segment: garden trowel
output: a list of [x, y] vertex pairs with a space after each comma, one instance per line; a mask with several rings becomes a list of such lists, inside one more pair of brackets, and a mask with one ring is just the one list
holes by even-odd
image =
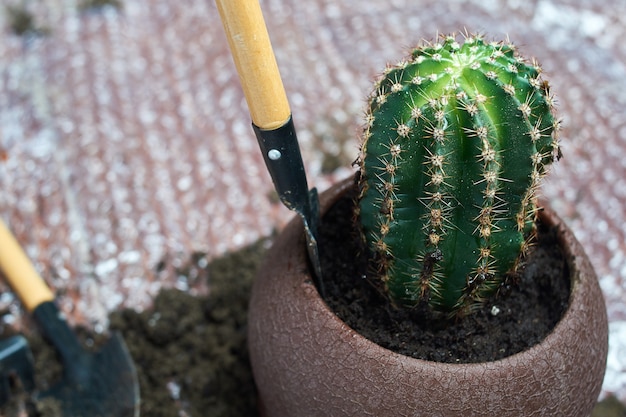
[[280, 198], [284, 205], [298, 213], [303, 219], [309, 257], [311, 262], [319, 291], [323, 292], [320, 263], [316, 236], [319, 217], [319, 203], [316, 189], [309, 191], [304, 168], [290, 109], [258, 0], [216, 0], [217, 5], [252, 118], [252, 124], [266, 164]]
[[63, 366], [63, 376], [60, 382], [47, 391], [38, 394], [37, 399], [49, 398], [57, 402], [63, 412], [63, 416], [82, 417], [137, 417], [139, 413], [139, 386], [135, 367], [124, 341], [119, 333], [114, 333], [95, 353], [85, 350], [54, 301], [54, 295], [39, 275], [14, 237], [4, 223], [0, 219], [0, 268], [28, 311], [32, 314], [45, 336], [59, 353]]

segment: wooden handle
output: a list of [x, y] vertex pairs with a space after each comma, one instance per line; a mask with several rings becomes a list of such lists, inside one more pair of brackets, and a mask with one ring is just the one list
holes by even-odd
[[217, 5], [243, 89], [254, 124], [258, 127], [265, 130], [273, 130], [285, 124], [289, 119], [291, 112], [272, 48], [260, 5], [258, 0], [216, 0]]
[[0, 218], [0, 268], [4, 273], [12, 288], [18, 295], [26, 309], [31, 312], [39, 305], [43, 302], [54, 300], [54, 295], [38, 273], [15, 238]]

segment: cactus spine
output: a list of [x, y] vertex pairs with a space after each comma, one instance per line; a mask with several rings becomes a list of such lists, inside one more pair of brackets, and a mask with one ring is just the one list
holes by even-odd
[[388, 68], [377, 82], [370, 101], [360, 159], [360, 195], [358, 212], [365, 238], [375, 255], [378, 271], [391, 299], [395, 304], [412, 306], [424, 300], [437, 310], [455, 314], [466, 314], [483, 304], [500, 286], [506, 273], [515, 269], [528, 249], [535, 229], [536, 207], [535, 192], [548, 167], [558, 154], [557, 136], [559, 125], [553, 114], [553, 98], [537, 64], [526, 63], [509, 43], [487, 43], [477, 36], [468, 36], [461, 45], [454, 36], [446, 36], [438, 44], [427, 44], [414, 50], [410, 59]]

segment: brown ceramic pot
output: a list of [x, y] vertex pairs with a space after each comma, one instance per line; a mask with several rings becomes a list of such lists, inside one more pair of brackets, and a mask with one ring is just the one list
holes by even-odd
[[[542, 213], [542, 221], [558, 226], [560, 243], [564, 248], [571, 272], [572, 288], [569, 307], [562, 319], [543, 342], [525, 351], [494, 362], [471, 364], [447, 364], [414, 359], [383, 348], [356, 333], [329, 310], [313, 285], [307, 265], [303, 226], [298, 218], [293, 220], [276, 240], [255, 282], [249, 312], [249, 346], [254, 376], [259, 390], [261, 414], [267, 417], [348, 416], [446, 416], [518, 417], [543, 416], [588, 417], [599, 395], [604, 373], [608, 346], [608, 330], [605, 306], [596, 276], [584, 251], [565, 224], [550, 209]], [[326, 211], [352, 184], [345, 180], [321, 196], [322, 213]]]

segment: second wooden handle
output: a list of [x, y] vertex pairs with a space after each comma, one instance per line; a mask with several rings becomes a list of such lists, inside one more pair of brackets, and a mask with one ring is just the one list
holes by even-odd
[[31, 312], [43, 302], [54, 300], [54, 295], [40, 276], [15, 238], [0, 218], [0, 268], [4, 273], [12, 288], [18, 295], [26, 309]]
[[215, 0], [225, 29], [233, 58], [237, 69], [252, 118], [253, 123], [258, 127], [265, 130], [273, 130], [287, 122], [291, 114], [289, 105], [265, 24], [260, 5], [258, 0]]

